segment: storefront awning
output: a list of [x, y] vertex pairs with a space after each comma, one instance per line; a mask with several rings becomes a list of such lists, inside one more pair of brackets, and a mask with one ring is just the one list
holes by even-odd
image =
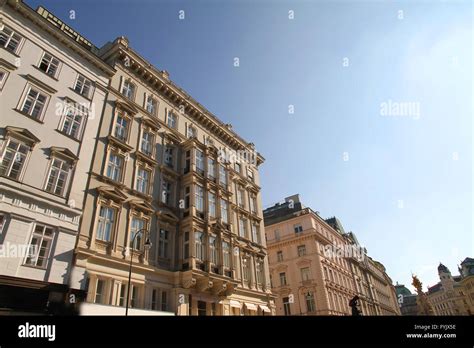
[[232, 307], [241, 309], [242, 306], [240, 302], [235, 300], [230, 300], [230, 306]]
[[259, 305], [260, 309], [264, 312], [270, 313], [271, 311], [268, 306], [264, 305]]
[[248, 310], [252, 310], [257, 311], [257, 306], [254, 304], [249, 303], [245, 303], [245, 307], [246, 306]]

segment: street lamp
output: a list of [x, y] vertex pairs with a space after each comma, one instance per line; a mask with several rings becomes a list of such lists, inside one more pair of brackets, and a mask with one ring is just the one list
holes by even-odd
[[[129, 248], [130, 252], [130, 259], [129, 274], [127, 292], [126, 308], [126, 312], [125, 315], [128, 316], [128, 312], [130, 296], [131, 275], [132, 273], [133, 253], [133, 247], [136, 237], [140, 234], [144, 232], [149, 232], [145, 229], [141, 229], [136, 232], [135, 233], [132, 240], [131, 245]], [[147, 237], [145, 242], [144, 245], [145, 249], [148, 250], [151, 248], [152, 244], [149, 238]]]

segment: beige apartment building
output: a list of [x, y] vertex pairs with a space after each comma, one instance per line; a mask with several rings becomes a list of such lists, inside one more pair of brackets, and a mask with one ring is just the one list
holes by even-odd
[[444, 316], [455, 315], [474, 315], [474, 259], [468, 257], [460, 263], [459, 271], [459, 275], [453, 277], [449, 269], [441, 263], [438, 267], [438, 274], [441, 281], [435, 285], [428, 288], [427, 297], [436, 315]]
[[[93, 142], [83, 140], [95, 138], [101, 118], [96, 114], [103, 108], [109, 79], [114, 73], [112, 68], [97, 57], [98, 50], [83, 37], [41, 8], [36, 12], [21, 1], [1, 1], [0, 3], [0, 238], [0, 273], [1, 311], [40, 312], [51, 309], [51, 305], [65, 300], [69, 283], [73, 289], [79, 290], [86, 279], [74, 278], [71, 273], [73, 252], [78, 234], [85, 188], [94, 147]], [[72, 291], [79, 296], [84, 296], [81, 291]]]
[[[155, 68], [131, 48], [127, 39], [121, 37], [99, 49], [101, 58], [116, 70], [108, 88], [107, 99], [95, 145], [93, 160], [88, 183], [80, 233], [75, 254], [75, 273], [87, 275], [88, 304], [86, 313], [106, 313], [125, 311], [130, 259], [134, 258], [130, 290], [130, 304], [132, 308], [154, 313], [171, 312], [180, 315], [272, 315], [275, 310], [271, 292], [263, 224], [258, 167], [265, 159], [255, 151], [254, 145], [245, 141], [170, 80], [169, 73]], [[150, 249], [144, 248], [148, 238], [153, 242]]]
[[351, 315], [350, 301], [355, 295], [359, 296], [362, 315], [400, 315], [394, 288], [382, 265], [368, 258], [365, 250], [359, 246], [353, 233], [346, 233], [337, 218], [323, 219], [315, 212], [301, 203], [298, 195], [286, 197], [284, 201], [264, 210], [265, 230], [267, 241], [272, 290], [276, 297], [276, 315]]

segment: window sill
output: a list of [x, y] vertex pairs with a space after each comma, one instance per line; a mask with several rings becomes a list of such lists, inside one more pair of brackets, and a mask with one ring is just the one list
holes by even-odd
[[57, 132], [66, 137], [79, 143], [81, 142], [81, 139], [76, 138], [70, 135], [69, 135], [58, 129], [56, 129]]
[[0, 47], [5, 51], [18, 58], [20, 58], [20, 54], [19, 56], [18, 52], [14, 51], [11, 51], [2, 46]]
[[31, 119], [32, 120], [37, 122], [41, 124], [44, 124], [43, 120], [41, 119], [36, 118], [24, 112], [23, 111], [16, 108], [12, 109], [14, 110], [22, 115]]
[[32, 65], [35, 69], [39, 71], [50, 78], [55, 81], [59, 81], [57, 77], [56, 76], [52, 76], [47, 73], [39, 68], [38, 66], [34, 65]]
[[46, 271], [47, 269], [47, 265], [45, 266], [40, 266], [30, 265], [28, 264], [24, 263], [20, 266], [36, 269], [42, 271]]

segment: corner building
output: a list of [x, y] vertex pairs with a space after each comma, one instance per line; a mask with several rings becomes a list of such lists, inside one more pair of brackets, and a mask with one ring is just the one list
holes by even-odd
[[[171, 81], [167, 72], [156, 69], [131, 48], [127, 39], [121, 37], [99, 49], [101, 58], [117, 71], [111, 80], [95, 146], [80, 233], [76, 249], [75, 272], [86, 276], [88, 294], [85, 314], [123, 314], [126, 301], [130, 257], [134, 257], [130, 293], [130, 305], [136, 313], [145, 314], [174, 313], [178, 315], [273, 315], [275, 310], [270, 285], [261, 204], [258, 167], [265, 159], [255, 151], [254, 145], [245, 141]], [[132, 239], [136, 232], [144, 229], [150, 233], [140, 235], [132, 246]], [[228, 160], [223, 160], [223, 153], [243, 154]], [[143, 245], [148, 236], [153, 246], [147, 251]]]

